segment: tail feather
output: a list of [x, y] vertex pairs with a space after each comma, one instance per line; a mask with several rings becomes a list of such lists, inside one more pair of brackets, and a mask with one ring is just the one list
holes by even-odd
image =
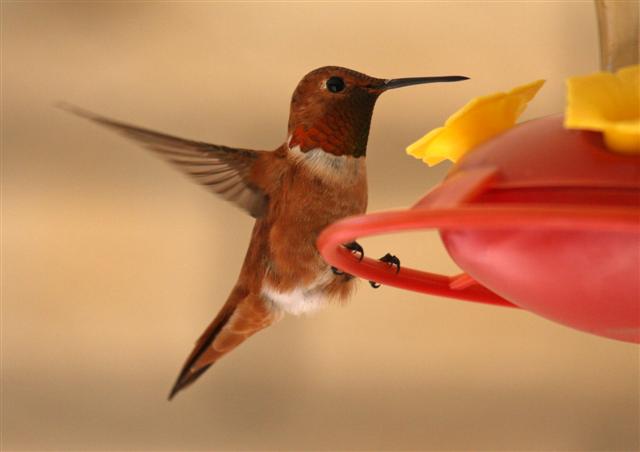
[[187, 387], [199, 378], [213, 363], [201, 367], [193, 371], [194, 366], [203, 353], [210, 347], [220, 332], [228, 322], [234, 310], [226, 310], [226, 305], [201, 336], [197, 342], [195, 347], [187, 359], [180, 372], [177, 379], [172, 388], [168, 398], [170, 400], [181, 390]]
[[221, 357], [233, 349], [253, 334], [271, 324], [278, 318], [277, 313], [273, 312], [269, 304], [265, 303], [261, 297], [250, 294], [236, 287], [219, 313], [198, 340], [193, 350], [187, 359], [169, 395], [169, 401], [180, 391], [194, 382]]

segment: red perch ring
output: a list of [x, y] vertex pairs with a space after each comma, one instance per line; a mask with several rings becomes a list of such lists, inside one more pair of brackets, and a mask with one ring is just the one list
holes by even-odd
[[[561, 115], [523, 123], [479, 146], [454, 166], [448, 177], [410, 209], [350, 217], [330, 225], [318, 236], [318, 249], [327, 262], [351, 274], [388, 285], [434, 295], [505, 306], [520, 307], [570, 327], [602, 336], [630, 342], [640, 343], [640, 156], [614, 153], [605, 148], [600, 133], [563, 129]], [[367, 236], [437, 227], [450, 256], [466, 272], [457, 276], [445, 276], [403, 267], [398, 274], [386, 264], [366, 257], [361, 263], [342, 244]]]

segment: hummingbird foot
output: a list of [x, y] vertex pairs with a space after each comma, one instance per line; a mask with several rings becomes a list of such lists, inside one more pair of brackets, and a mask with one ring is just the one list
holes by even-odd
[[[400, 261], [396, 256], [388, 253], [379, 259], [379, 260], [386, 263], [391, 267], [396, 266], [396, 274], [398, 274], [401, 268]], [[370, 286], [375, 289], [380, 288], [381, 284], [374, 281], [369, 281]]]
[[344, 276], [344, 280], [348, 281], [354, 278], [354, 276], [348, 273], [344, 272], [333, 266], [331, 266], [331, 270], [334, 275], [339, 276]]
[[345, 275], [346, 273], [338, 269], [337, 267], [331, 266], [331, 270], [333, 274], [338, 276]]
[[357, 241], [353, 241], [348, 243], [343, 245], [343, 246], [351, 251], [354, 255], [359, 254], [358, 259], [360, 261], [362, 261], [364, 257], [364, 251], [361, 245], [356, 242]]
[[[364, 257], [364, 251], [361, 245], [356, 242], [357, 241], [353, 241], [343, 245], [347, 249], [351, 251], [353, 255], [358, 255], [358, 261], [362, 261]], [[344, 272], [333, 266], [331, 266], [331, 270], [334, 274], [338, 276], [345, 275], [345, 278], [352, 279], [353, 275]]]

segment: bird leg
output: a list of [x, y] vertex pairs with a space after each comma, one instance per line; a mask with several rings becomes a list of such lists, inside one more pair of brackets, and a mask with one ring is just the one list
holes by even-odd
[[364, 251], [361, 245], [356, 242], [357, 241], [353, 241], [343, 245], [346, 248], [352, 251], [353, 254], [359, 253], [359, 258], [357, 260], [362, 261], [364, 257]]
[[[386, 263], [391, 267], [396, 266], [396, 274], [398, 274], [400, 270], [401, 266], [400, 265], [400, 261], [396, 256], [389, 253], [387, 253], [383, 256], [379, 260]], [[372, 288], [376, 289], [382, 286], [378, 283], [374, 281], [369, 281], [370, 284]]]
[[[364, 257], [364, 251], [361, 245], [356, 242], [357, 241], [353, 241], [343, 245], [346, 249], [350, 250], [354, 255], [359, 254], [358, 259], [360, 263]], [[346, 275], [350, 280], [353, 276], [344, 272], [333, 266], [331, 268], [332, 272], [336, 275]]]

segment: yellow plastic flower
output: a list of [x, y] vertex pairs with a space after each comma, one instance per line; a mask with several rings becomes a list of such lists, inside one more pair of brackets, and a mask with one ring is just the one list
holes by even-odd
[[408, 154], [421, 159], [431, 167], [447, 159], [455, 162], [471, 149], [514, 125], [517, 119], [525, 109], [529, 101], [533, 98], [544, 83], [543, 79], [518, 87], [506, 93], [498, 93], [473, 99], [462, 108], [448, 118], [444, 126], [433, 130], [419, 140], [409, 146], [406, 150]]
[[591, 75], [572, 77], [567, 80], [568, 94], [568, 101], [565, 116], [565, 128], [602, 131], [606, 146], [612, 150], [627, 153], [640, 153], [640, 65], [623, 67], [615, 74], [603, 72], [596, 73]]

